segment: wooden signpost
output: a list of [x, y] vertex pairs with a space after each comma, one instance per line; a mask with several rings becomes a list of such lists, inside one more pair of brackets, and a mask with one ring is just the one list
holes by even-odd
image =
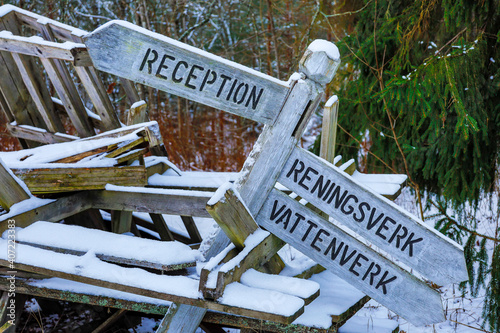
[[[233, 209], [235, 217], [244, 209], [248, 210], [246, 216], [253, 217], [258, 224], [298, 249], [321, 265], [348, 281], [374, 299], [416, 325], [435, 323], [445, 320], [439, 293], [408, 271], [413, 269], [438, 285], [467, 280], [463, 250], [457, 245], [392, 203], [362, 186], [332, 165], [296, 146], [308, 119], [322, 98], [324, 85], [331, 81], [340, 63], [339, 53], [333, 44], [323, 41], [315, 41], [309, 47], [299, 65], [299, 76], [287, 83], [123, 21], [111, 21], [84, 38], [94, 65], [98, 69], [266, 124], [264, 129], [246, 162], [234, 187], [241, 197], [243, 207], [236, 208], [221, 197], [217, 204], [227, 217]], [[164, 332], [194, 332], [206, 311], [182, 304], [172, 307], [160, 326]], [[337, 220], [342, 226], [332, 223], [274, 188], [277, 181]], [[207, 257], [214, 255], [229, 244], [229, 239], [222, 234], [215, 239]], [[244, 239], [248, 233], [243, 224], [240, 231], [223, 228], [227, 233], [240, 232]], [[389, 255], [400, 261], [405, 267], [385, 256]], [[250, 217], [240, 223], [254, 223]], [[372, 245], [377, 246], [384, 254], [373, 249]], [[229, 235], [231, 239], [245, 240]]]
[[97, 69], [153, 87], [219, 109], [266, 124], [272, 123], [279, 112], [289, 89], [288, 83], [193, 47], [164, 36], [139, 27], [124, 21], [112, 21], [97, 29], [86, 37], [85, 41], [94, 65]]
[[282, 184], [337, 220], [381, 249], [423, 275], [424, 277], [441, 286], [451, 283], [460, 282], [467, 279], [467, 273], [462, 249], [459, 245], [445, 237], [434, 229], [430, 228], [395, 204], [356, 182], [348, 175], [324, 160], [296, 146], [293, 151], [277, 181]]

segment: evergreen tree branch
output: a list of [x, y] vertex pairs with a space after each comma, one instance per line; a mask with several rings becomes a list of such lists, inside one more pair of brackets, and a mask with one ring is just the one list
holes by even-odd
[[325, 18], [338, 17], [338, 16], [351, 15], [359, 13], [365, 9], [372, 1], [373, 0], [370, 0], [361, 8], [357, 10], [353, 11], [345, 12], [341, 13], [337, 13], [329, 15], [322, 13]]
[[457, 221], [448, 215], [445, 208], [439, 203], [433, 202], [435, 201], [430, 200], [430, 202], [447, 220], [449, 222], [454, 225], [459, 229], [463, 231], [465, 231], [473, 235], [487, 239], [492, 241], [496, 243], [500, 241], [500, 239], [479, 233], [466, 227], [462, 225]]

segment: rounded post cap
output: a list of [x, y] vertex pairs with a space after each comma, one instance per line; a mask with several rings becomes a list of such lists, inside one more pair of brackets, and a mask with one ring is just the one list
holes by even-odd
[[333, 78], [340, 64], [340, 55], [337, 47], [329, 41], [319, 39], [312, 42], [308, 47], [304, 55], [299, 63], [299, 71], [305, 74], [310, 79], [322, 85], [328, 84]]

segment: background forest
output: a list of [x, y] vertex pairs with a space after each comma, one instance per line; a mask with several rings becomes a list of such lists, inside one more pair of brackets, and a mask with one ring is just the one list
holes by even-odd
[[[359, 171], [377, 173], [403, 173], [408, 175], [408, 183], [422, 218], [433, 223], [440, 231], [464, 245], [471, 280], [460, 288], [474, 296], [483, 291], [483, 330], [500, 332], [500, 207], [499, 203], [500, 95], [500, 0], [425, 0], [411, 1], [395, 0], [283, 1], [261, 0], [225, 1], [139, 0], [133, 1], [73, 0], [3, 1], [89, 31], [112, 19], [123, 19], [284, 80], [289, 78], [308, 44], [318, 38], [334, 41], [341, 51], [342, 66], [336, 78], [327, 88], [327, 96], [338, 95], [340, 100], [337, 151], [346, 159], [355, 158]], [[159, 122], [170, 159], [183, 170], [239, 171], [261, 129], [262, 125], [146, 87], [139, 87], [141, 97], [148, 102], [150, 118]], [[110, 97], [124, 120], [127, 106], [119, 82], [106, 78]], [[16, 140], [9, 138], [2, 119], [0, 128], [1, 150], [18, 149]], [[318, 153], [318, 139], [311, 149]]]

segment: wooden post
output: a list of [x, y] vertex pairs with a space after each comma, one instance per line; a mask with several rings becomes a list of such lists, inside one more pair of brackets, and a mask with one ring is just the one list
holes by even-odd
[[320, 153], [320, 157], [326, 160], [331, 163], [334, 163], [335, 153], [336, 136], [337, 128], [338, 110], [339, 106], [338, 99], [336, 95], [334, 95], [327, 101], [324, 107], [323, 114], [323, 119], [321, 137]]

